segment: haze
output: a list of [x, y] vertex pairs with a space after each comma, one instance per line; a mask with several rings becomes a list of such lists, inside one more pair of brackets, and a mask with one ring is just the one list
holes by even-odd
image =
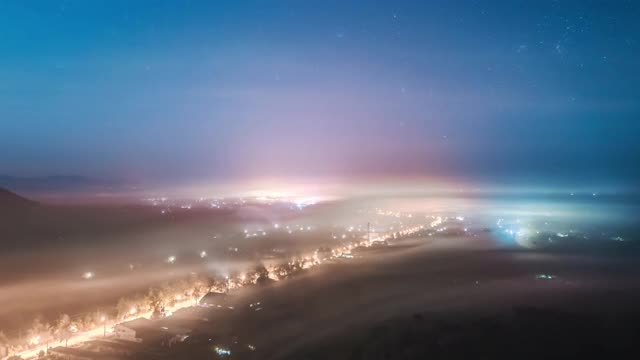
[[639, 337], [640, 141], [640, 1], [296, 1], [62, 0], [32, 1], [0, 0], [0, 360], [36, 359], [234, 359], [259, 360], [487, 359], [618, 358], [636, 349]]

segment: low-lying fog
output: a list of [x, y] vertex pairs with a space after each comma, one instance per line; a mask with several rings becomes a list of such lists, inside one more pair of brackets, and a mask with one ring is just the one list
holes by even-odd
[[[223, 276], [248, 270], [261, 263], [275, 262], [310, 253], [321, 247], [333, 247], [362, 239], [375, 234], [385, 234], [416, 226], [424, 226], [424, 230], [413, 237], [389, 242], [390, 248], [376, 255], [376, 262], [367, 262], [367, 256], [354, 260], [348, 277], [334, 271], [330, 277], [314, 276], [322, 282], [349, 282], [349, 287], [362, 290], [362, 295], [351, 293], [340, 301], [352, 315], [358, 307], [358, 318], [385, 311], [384, 303], [392, 299], [396, 310], [422, 301], [440, 291], [444, 302], [474, 300], [462, 296], [466, 288], [476, 282], [509, 281], [529, 281], [542, 274], [568, 278], [579, 274], [597, 278], [602, 260], [608, 265], [601, 268], [616, 276], [634, 271], [627, 261], [637, 253], [638, 204], [628, 198], [595, 194], [569, 194], [550, 196], [467, 196], [457, 195], [363, 198], [304, 204], [273, 199], [194, 201], [153, 200], [136, 205], [68, 206], [39, 205], [14, 215], [2, 227], [3, 252], [0, 256], [0, 330], [16, 336], [28, 328], [36, 316], [53, 323], [62, 312], [77, 317], [104, 309], [114, 309], [119, 298], [145, 292], [149, 287], [196, 274]], [[428, 259], [438, 266], [420, 267], [422, 257], [414, 255], [443, 250], [442, 256]], [[356, 276], [368, 271], [393, 280], [393, 284], [383, 281], [368, 284], [372, 276]], [[415, 285], [423, 281], [431, 283], [429, 295], [415, 289]], [[347, 315], [337, 313], [326, 316], [331, 321]], [[441, 281], [449, 286], [441, 289], [432, 285]], [[390, 260], [395, 265], [386, 267], [381, 258]], [[594, 281], [589, 286], [601, 286], [605, 283]], [[543, 258], [545, 266], [533, 266]], [[324, 270], [313, 269], [317, 276]], [[459, 281], [462, 287], [450, 286]]]

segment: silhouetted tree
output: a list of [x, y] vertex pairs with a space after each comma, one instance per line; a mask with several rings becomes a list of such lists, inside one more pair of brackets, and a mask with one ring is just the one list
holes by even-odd
[[256, 274], [256, 283], [259, 284], [264, 284], [268, 282], [269, 280], [269, 272], [265, 266], [261, 264], [261, 265], [256, 266], [254, 270]]

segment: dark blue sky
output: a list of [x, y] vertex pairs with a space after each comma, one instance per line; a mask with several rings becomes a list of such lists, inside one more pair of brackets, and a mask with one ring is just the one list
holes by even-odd
[[437, 1], [402, 2], [398, 1], [0, 1], [0, 173], [22, 176], [69, 174], [152, 183], [160, 181], [181, 182], [272, 176], [454, 176], [469, 179], [551, 181], [555, 179], [632, 183], [640, 180], [640, 68], [640, 1]]

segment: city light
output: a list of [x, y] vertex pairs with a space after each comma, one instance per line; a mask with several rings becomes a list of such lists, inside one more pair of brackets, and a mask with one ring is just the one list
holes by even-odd
[[40, 342], [41, 338], [38, 334], [38, 336], [32, 337], [29, 341], [29, 345], [38, 345]]
[[640, 1], [529, 1], [522, 4], [506, 1], [408, 1], [222, 2], [218, 1], [102, 2], [96, 7], [81, 1], [56, 0], [34, 4], [0, 0], [0, 351], [0, 360], [54, 360], [66, 358], [267, 359], [412, 357], [541, 358], [592, 351], [616, 359], [619, 352], [634, 348], [640, 257], [640, 147]]
[[231, 355], [231, 350], [224, 348], [216, 346], [214, 349], [215, 353], [220, 356], [227, 356]]

